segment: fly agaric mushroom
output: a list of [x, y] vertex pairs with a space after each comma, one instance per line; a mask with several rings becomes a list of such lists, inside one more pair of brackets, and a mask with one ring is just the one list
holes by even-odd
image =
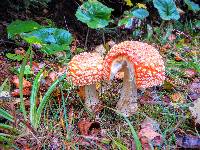
[[97, 53], [93, 53], [83, 52], [78, 55], [74, 56], [68, 65], [68, 77], [71, 77], [72, 83], [77, 86], [82, 86], [84, 90], [85, 96], [85, 103], [86, 107], [90, 110], [97, 104], [100, 102], [98, 98], [98, 95], [96, 89], [96, 83], [102, 80], [103, 76], [103, 58]]
[[145, 43], [140, 42], [136, 41], [126, 41], [112, 47], [106, 56], [104, 62], [104, 73], [107, 80], [113, 79], [117, 72], [124, 71], [123, 86], [120, 99], [117, 104], [117, 109], [125, 115], [129, 116], [135, 113], [138, 107], [137, 104], [137, 88], [145, 88], [154, 86], [162, 84], [165, 78], [165, 68], [164, 63], [161, 56], [157, 50], [152, 46]]

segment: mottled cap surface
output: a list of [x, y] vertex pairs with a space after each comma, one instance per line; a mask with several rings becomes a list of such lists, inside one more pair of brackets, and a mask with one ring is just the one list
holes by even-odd
[[159, 53], [153, 46], [149, 45], [146, 43], [135, 41], [126, 41], [113, 46], [111, 49], [108, 53], [105, 58], [104, 65], [104, 73], [107, 80], [109, 80], [113, 63], [115, 60], [119, 59], [124, 60], [133, 64], [133, 65], [135, 72], [136, 83], [138, 88], [144, 88], [151, 87], [153, 86], [162, 84], [165, 78], [165, 68], [164, 63], [162, 59], [162, 57]]
[[67, 77], [71, 79], [74, 85], [78, 86], [82, 86], [87, 85], [94, 84], [97, 82], [101, 81], [103, 77], [103, 58], [97, 53], [93, 53], [83, 52], [78, 55], [74, 56], [68, 65], [68, 70]]

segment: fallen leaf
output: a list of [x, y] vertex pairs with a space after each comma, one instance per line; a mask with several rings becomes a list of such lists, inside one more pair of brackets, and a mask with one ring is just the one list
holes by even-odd
[[169, 41], [172, 42], [176, 39], [176, 35], [175, 34], [171, 34], [168, 38]]
[[200, 136], [185, 135], [184, 136], [180, 135], [176, 135], [176, 144], [181, 147], [183, 148], [192, 149], [196, 149], [200, 148]]
[[[19, 88], [19, 77], [16, 75], [15, 74], [12, 78], [11, 82], [18, 88]], [[23, 80], [23, 88], [30, 88], [32, 86], [31, 82], [27, 81], [24, 77]]]
[[196, 99], [200, 98], [200, 82], [198, 79], [197, 81], [193, 81], [192, 83], [188, 85], [188, 89], [189, 93], [188, 96], [193, 100], [198, 100]]
[[184, 72], [184, 76], [188, 78], [191, 78], [196, 77], [194, 76], [198, 74], [197, 73], [195, 69], [187, 68], [189, 69], [185, 69]]
[[178, 61], [183, 61], [183, 58], [179, 55], [181, 54], [176, 53], [174, 57], [175, 60]]
[[171, 95], [171, 97], [172, 102], [178, 103], [176, 102], [183, 103], [184, 103], [185, 99], [182, 93], [178, 92], [177, 92]]
[[17, 48], [14, 49], [15, 53], [16, 54], [25, 55], [25, 50], [21, 47]]
[[141, 143], [143, 147], [143, 149], [151, 149], [151, 143], [154, 146], [160, 146], [163, 142], [162, 135], [158, 133], [159, 128], [159, 124], [155, 121], [152, 119], [147, 117], [141, 124], [141, 129], [138, 134], [139, 137], [141, 141]]
[[196, 123], [199, 123], [200, 125], [200, 98], [197, 99], [197, 100], [193, 102], [193, 106], [189, 107], [189, 109], [192, 115], [195, 119]]
[[[15, 89], [12, 93], [11, 91], [11, 96], [16, 97], [17, 97], [21, 94], [20, 93], [19, 89]], [[23, 91], [23, 95], [28, 96], [30, 96], [31, 92], [29, 88], [24, 88]]]
[[77, 92], [80, 98], [84, 100], [86, 96], [85, 93], [84, 87], [82, 86], [78, 88]]
[[84, 119], [78, 122], [78, 127], [81, 134], [82, 135], [86, 136], [91, 135], [97, 135], [100, 131], [100, 123], [98, 122], [92, 122], [87, 119]]

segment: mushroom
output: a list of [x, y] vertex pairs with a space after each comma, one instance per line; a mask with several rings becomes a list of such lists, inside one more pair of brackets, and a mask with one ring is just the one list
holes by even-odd
[[84, 52], [78, 55], [74, 56], [68, 65], [68, 77], [71, 77], [72, 82], [74, 85], [83, 87], [85, 95], [85, 105], [89, 110], [93, 110], [96, 104], [100, 103], [96, 89], [96, 83], [102, 80], [103, 76], [103, 59], [98, 53], [94, 53]]
[[140, 42], [136, 41], [126, 41], [113, 46], [106, 56], [104, 62], [104, 75], [107, 80], [112, 80], [118, 71], [124, 71], [123, 85], [121, 93], [120, 99], [117, 104], [117, 110], [121, 112], [126, 116], [130, 116], [136, 112], [138, 107], [137, 102], [137, 88], [145, 88], [154, 86], [162, 84], [165, 78], [165, 68], [164, 63], [161, 56], [157, 50], [152, 46], [145, 43]]

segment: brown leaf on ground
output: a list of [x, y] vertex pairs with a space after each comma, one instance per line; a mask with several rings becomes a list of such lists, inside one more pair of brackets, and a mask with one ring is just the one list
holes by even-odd
[[146, 118], [141, 124], [141, 129], [138, 134], [139, 138], [141, 141], [141, 142], [143, 149], [148, 150], [152, 149], [151, 148], [151, 145], [156, 146], [160, 146], [163, 142], [162, 135], [157, 132], [159, 129], [159, 124], [157, 122], [150, 118]]
[[179, 55], [181, 54], [176, 53], [174, 57], [175, 61], [183, 61], [183, 58]]
[[190, 85], [189, 83], [188, 88], [189, 94], [187, 95], [191, 98], [189, 99], [196, 100], [199, 98], [200, 98], [200, 80], [196, 79], [198, 80], [194, 80]]
[[25, 55], [25, 50], [21, 47], [17, 48], [14, 49], [15, 53], [15, 54], [24, 55]]
[[[15, 89], [12, 93], [11, 91], [11, 96], [16, 97], [18, 97], [20, 94], [20, 90], [19, 89]], [[23, 91], [23, 95], [28, 96], [30, 96], [31, 92], [29, 88], [24, 88]]]
[[184, 76], [188, 78], [192, 78], [196, 76], [194, 75], [197, 75], [197, 71], [195, 69], [187, 68], [189, 69], [185, 69], [184, 72]]
[[200, 124], [200, 98], [197, 99], [197, 100], [193, 102], [193, 106], [189, 107], [189, 111], [190, 110], [192, 115], [195, 119], [195, 122]]
[[86, 136], [93, 135], [98, 135], [96, 134], [100, 133], [100, 123], [98, 122], [92, 122], [87, 119], [84, 119], [78, 122], [78, 127], [81, 134], [82, 135]]
[[185, 99], [182, 93], [178, 92], [177, 92], [173, 94], [172, 93], [171, 98], [172, 102], [174, 102], [177, 103], [175, 102], [184, 103], [185, 101]]
[[[16, 75], [15, 74], [12, 78], [11, 82], [18, 88], [19, 88], [19, 77]], [[31, 82], [27, 81], [24, 77], [23, 80], [23, 88], [30, 88], [32, 86]]]
[[181, 147], [183, 148], [192, 149], [196, 149], [200, 148], [200, 136], [185, 135], [184, 136], [180, 135], [176, 135], [176, 144]]
[[170, 42], [172, 42], [176, 39], [176, 35], [175, 34], [171, 34], [168, 38]]

